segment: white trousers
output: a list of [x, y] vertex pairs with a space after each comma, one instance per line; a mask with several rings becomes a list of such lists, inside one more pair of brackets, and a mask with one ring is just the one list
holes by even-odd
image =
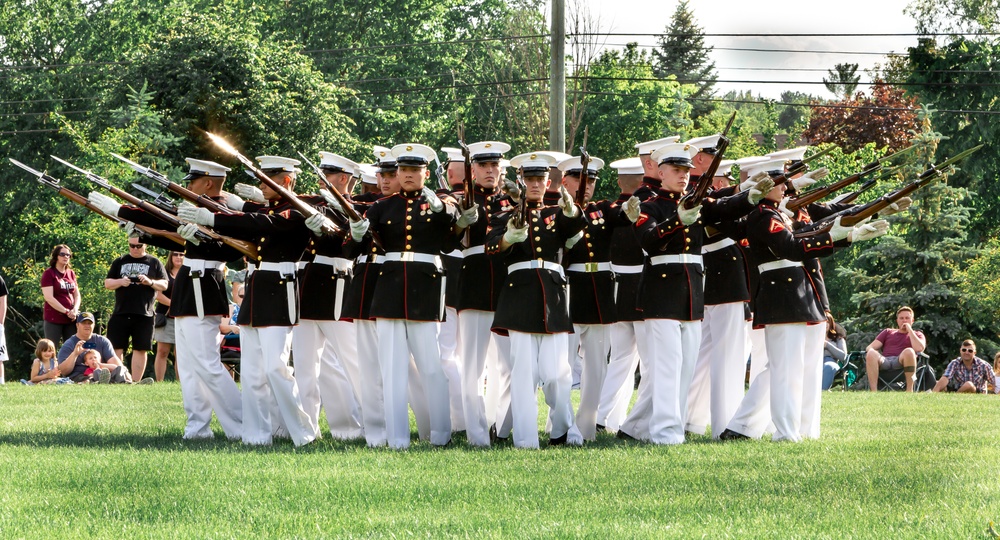
[[686, 430], [695, 433], [704, 434], [708, 425], [712, 425], [712, 438], [718, 438], [732, 417], [744, 395], [744, 382], [746, 370], [744, 309], [742, 301], [726, 304], [705, 306], [705, 317], [702, 322], [702, 336], [699, 354], [689, 392]]
[[429, 414], [430, 442], [435, 445], [446, 445], [451, 439], [450, 404], [448, 381], [441, 366], [437, 322], [421, 322], [391, 319], [376, 319], [379, 341], [378, 355], [383, 378], [383, 391], [385, 406], [387, 439], [390, 447], [400, 449], [408, 448], [410, 443], [409, 417], [407, 406], [407, 390], [410, 373], [409, 363], [411, 354], [421, 381]]
[[459, 341], [459, 315], [455, 308], [446, 306], [446, 319], [440, 323], [439, 338], [439, 344], [442, 366], [448, 379], [449, 387], [451, 419], [453, 431], [465, 431], [465, 420], [463, 403], [460, 361], [458, 353]]
[[[272, 441], [272, 429], [279, 424], [285, 428], [296, 446], [304, 445], [316, 439], [318, 432], [311, 422], [308, 414], [304, 411], [296, 382], [288, 365], [291, 348], [292, 327], [283, 326], [261, 327], [243, 326], [241, 333], [241, 374], [243, 385], [243, 443], [268, 446]], [[276, 403], [277, 418], [271, 418], [271, 403]]]
[[[489, 425], [502, 415], [501, 424], [506, 419], [511, 400], [510, 387], [510, 343], [508, 338], [495, 334], [490, 331], [494, 316], [494, 312], [475, 310], [462, 310], [459, 320], [459, 335], [461, 366], [462, 395], [466, 433], [469, 444], [475, 446], [489, 446]], [[488, 364], [492, 364], [493, 370], [486, 373], [486, 387], [493, 390], [492, 399], [487, 400], [484, 394], [483, 375]], [[495, 353], [491, 356], [490, 347], [492, 341]], [[492, 362], [486, 362], [491, 357]], [[502, 408], [504, 412], [497, 412]]]
[[367, 444], [373, 447], [386, 445], [387, 440], [385, 418], [382, 375], [378, 355], [378, 336], [375, 322], [368, 320], [354, 320], [358, 354], [357, 361], [360, 377], [360, 399], [364, 432]]
[[749, 383], [752, 384], [756, 377], [763, 372], [768, 364], [768, 359], [767, 350], [765, 342], [765, 334], [763, 328], [753, 329], [751, 321], [751, 327], [749, 331], [750, 347], [750, 362]]
[[821, 386], [822, 380], [823, 348], [825, 325], [787, 324], [767, 325], [765, 333], [771, 377], [771, 415], [775, 428], [774, 441], [787, 440], [797, 442], [804, 438], [817, 439], [820, 433]]
[[608, 367], [608, 357], [610, 346], [610, 325], [574, 324], [574, 333], [569, 336], [569, 345], [568, 350], [571, 357], [580, 349], [582, 353], [582, 365], [580, 383], [580, 400], [575, 420], [577, 427], [585, 440], [592, 441], [596, 439], [596, 424], [602, 389]]
[[559, 438], [566, 434], [568, 442], [582, 444], [582, 437], [574, 424], [570, 397], [571, 389], [571, 370], [567, 357], [567, 345], [568, 333], [538, 334], [510, 331], [510, 346], [512, 366], [511, 377], [511, 404], [513, 423], [513, 444], [519, 448], [539, 448], [537, 389], [540, 383], [548, 407], [552, 438]]
[[645, 397], [640, 383], [640, 394], [635, 406], [621, 427], [624, 432], [638, 439], [648, 440], [657, 444], [680, 444], [684, 442], [684, 419], [686, 415], [687, 395], [697, 358], [701, 337], [701, 321], [680, 321], [669, 319], [651, 319], [645, 321], [647, 337], [648, 367], [648, 389]]
[[361, 406], [351, 377], [346, 368], [346, 359], [351, 357], [356, 366], [357, 350], [357, 341], [352, 323], [332, 321], [303, 320], [293, 329], [292, 346], [295, 367], [294, 376], [299, 389], [304, 411], [309, 415], [311, 424], [318, 429], [318, 419], [321, 406], [325, 411], [331, 436], [340, 439], [354, 439], [363, 435]]
[[430, 414], [428, 406], [428, 399], [424, 389], [420, 374], [413, 356], [411, 355], [408, 362], [407, 395], [407, 399], [409, 406], [413, 413], [418, 433], [418, 438], [423, 441], [429, 441], [431, 432], [430, 421]]
[[213, 434], [209, 426], [213, 409], [227, 437], [231, 439], [240, 438], [242, 433], [243, 409], [240, 392], [228, 371], [221, 363], [220, 354], [222, 335], [219, 330], [221, 316], [209, 316], [202, 318], [191, 316], [175, 318], [176, 353], [183, 405], [187, 417], [184, 438], [211, 438]]
[[[605, 426], [608, 431], [617, 431], [626, 417], [633, 393], [635, 369], [638, 365], [643, 382], [647, 373], [645, 362], [646, 338], [644, 321], [616, 322], [610, 326], [610, 359], [602, 388], [600, 403], [597, 415], [597, 423]], [[639, 388], [647, 387], [642, 381]]]

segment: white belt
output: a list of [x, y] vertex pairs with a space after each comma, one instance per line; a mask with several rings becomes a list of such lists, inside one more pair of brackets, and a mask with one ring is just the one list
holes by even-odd
[[353, 260], [337, 257], [332, 257], [320, 255], [315, 255], [312, 263], [322, 265], [332, 266], [337, 273], [345, 273], [350, 272], [353, 266], [354, 262]]
[[296, 324], [297, 316], [297, 310], [295, 290], [295, 280], [297, 268], [297, 262], [288, 261], [282, 262], [260, 262], [258, 271], [271, 271], [278, 272], [285, 280], [288, 312], [290, 325]]
[[702, 254], [704, 254], [712, 252], [717, 251], [730, 246], [735, 245], [735, 241], [730, 238], [725, 238], [721, 240], [707, 245], [702, 246]]
[[204, 307], [204, 299], [202, 294], [201, 279], [204, 275], [205, 271], [217, 270], [222, 271], [225, 265], [224, 262], [195, 259], [185, 257], [183, 265], [188, 267], [195, 299], [196, 309], [196, 313], [199, 319], [203, 319], [205, 314]]
[[662, 255], [650, 257], [650, 262], [653, 265], [668, 264], [695, 264], [703, 266], [703, 260], [701, 255], [693, 254], [675, 254], [673, 255]]
[[304, 270], [309, 263], [311, 261], [301, 261], [301, 260], [297, 262], [297, 270], [300, 271]]
[[385, 254], [384, 258], [384, 262], [413, 262], [434, 264], [439, 270], [441, 267], [441, 260], [439, 256], [409, 251], [405, 251], [401, 252], [390, 252]]
[[562, 266], [553, 262], [535, 259], [527, 261], [519, 262], [512, 264], [508, 267], [508, 273], [512, 273], [516, 271], [523, 270], [544, 269], [559, 273], [559, 274], [564, 276], [564, 271]]
[[612, 271], [617, 274], [641, 274], [643, 270], [644, 266], [642, 265], [618, 265], [612, 263], [611, 266]]
[[612, 265], [607, 262], [589, 262], [587, 263], [577, 263], [569, 265], [565, 270], [572, 272], [579, 272], [590, 273], [606, 271], [612, 271]]
[[248, 262], [246, 266], [247, 267], [246, 272], [246, 276], [248, 277], [256, 270], [256, 266], [254, 263]]
[[463, 251], [461, 250], [456, 249], [446, 253], [441, 254], [446, 257], [457, 258], [462, 258], [463, 256]]
[[758, 265], [758, 269], [760, 273], [787, 268], [803, 267], [802, 262], [799, 262], [782, 259], [765, 263]]
[[467, 257], [471, 255], [485, 254], [485, 245], [479, 245], [477, 246], [473, 246], [462, 250], [462, 256]]
[[[386, 261], [384, 255], [373, 255], [369, 254], [360, 256], [355, 260], [356, 264], [381, 264]], [[369, 256], [371, 258], [369, 261]]]

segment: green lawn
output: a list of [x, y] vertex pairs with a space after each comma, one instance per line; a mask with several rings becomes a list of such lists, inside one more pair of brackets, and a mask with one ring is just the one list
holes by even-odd
[[270, 448], [251, 448], [226, 440], [216, 424], [216, 441], [185, 442], [180, 439], [184, 419], [178, 385], [169, 383], [144, 387], [100, 386], [27, 387], [14, 383], [0, 389], [0, 538], [174, 538], [294, 538], [392, 536], [594, 537], [821, 538], [988, 538], [987, 523], [1000, 519], [1000, 455], [997, 424], [998, 396], [827, 393], [824, 397], [822, 440], [797, 444], [750, 441], [722, 444], [698, 436], [680, 448], [624, 443], [606, 435], [584, 448], [472, 450], [461, 441], [444, 451], [418, 442], [408, 451], [368, 450], [362, 442], [335, 442], [327, 438], [299, 450], [285, 440]]

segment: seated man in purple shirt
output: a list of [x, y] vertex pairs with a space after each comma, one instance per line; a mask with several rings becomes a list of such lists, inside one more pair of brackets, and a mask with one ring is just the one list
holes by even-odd
[[949, 386], [949, 382], [953, 381], [957, 392], [962, 393], [987, 393], [988, 384], [995, 379], [992, 367], [984, 360], [976, 356], [976, 346], [973, 340], [967, 339], [962, 344], [960, 351], [960, 357], [951, 361], [933, 389], [934, 393], [943, 391]]
[[921, 332], [912, 329], [914, 313], [911, 307], [903, 306], [898, 309], [896, 313], [897, 329], [884, 329], [866, 349], [866, 363], [869, 382], [871, 391], [878, 391], [878, 379], [877, 375], [880, 370], [903, 369], [905, 377], [906, 391], [913, 393], [916, 368], [917, 355], [926, 348], [926, 339]]

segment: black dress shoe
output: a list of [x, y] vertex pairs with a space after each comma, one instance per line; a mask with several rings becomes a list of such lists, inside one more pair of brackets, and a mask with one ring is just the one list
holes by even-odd
[[637, 441], [637, 439], [629, 434], [620, 429], [619, 429], [616, 435], [617, 438], [622, 440], [629, 441]]
[[605, 426], [600, 424], [596, 424], [596, 433], [606, 433], [607, 431], [606, 427]]
[[491, 445], [495, 444], [499, 439], [496, 428], [495, 424], [490, 426], [488, 433]]
[[751, 438], [747, 436], [729, 429], [725, 429], [719, 436], [720, 440], [744, 440]]
[[561, 446], [567, 444], [567, 434], [564, 434], [563, 436], [555, 438], [550, 438], [549, 442], [549, 446]]

